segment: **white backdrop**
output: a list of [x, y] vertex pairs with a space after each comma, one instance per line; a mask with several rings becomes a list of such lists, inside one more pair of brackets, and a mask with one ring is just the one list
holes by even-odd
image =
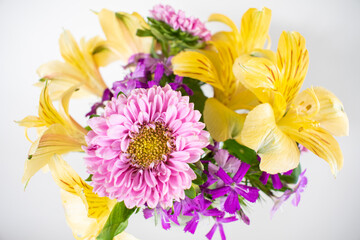
[[[60, 59], [58, 44], [58, 37], [64, 29], [69, 29], [79, 40], [83, 35], [87, 38], [102, 34], [97, 18], [90, 10], [98, 11], [105, 7], [115, 11], [137, 11], [145, 17], [154, 4], [161, 2], [171, 4], [177, 9], [184, 9], [188, 15], [196, 16], [204, 20], [212, 13], [216, 12], [225, 14], [239, 24], [242, 14], [250, 7], [260, 8], [264, 6], [271, 8], [273, 14], [270, 32], [275, 50], [281, 30], [294, 30], [300, 32], [306, 39], [310, 57], [310, 65], [304, 87], [315, 86], [323, 86], [332, 91], [343, 101], [350, 120], [350, 137], [339, 138], [339, 142], [343, 150], [345, 161], [344, 167], [335, 180], [327, 164], [310, 153], [302, 156], [302, 165], [308, 168], [307, 174], [309, 183], [299, 206], [295, 208], [289, 203], [271, 219], [269, 213], [273, 203], [269, 200], [252, 206], [249, 214], [251, 226], [238, 222], [224, 226], [229, 239], [360, 239], [359, 217], [360, 213], [360, 204], [359, 178], [360, 164], [358, 154], [359, 117], [360, 57], [359, 45], [360, 1], [310, 1], [253, 1], [249, 0], [235, 1], [226, 0], [216, 1], [196, 1], [192, 0], [174, 1], [128, 1], [114, 0], [98, 1], [94, 0], [30, 1], [0, 0], [0, 66], [1, 88], [0, 100], [2, 112], [0, 138], [1, 142], [0, 179], [1, 186], [0, 215], [0, 240], [27, 239], [72, 239], [72, 233], [66, 224], [58, 190], [49, 173], [45, 174], [41, 172], [34, 176], [25, 192], [20, 181], [23, 171], [23, 166], [30, 143], [25, 140], [22, 129], [13, 122], [36, 112], [40, 90], [32, 86], [38, 79], [35, 72], [38, 66], [50, 60]], [[139, 214], [132, 218], [127, 231], [142, 239], [205, 239], [204, 234], [212, 227], [208, 221], [200, 222], [198, 235], [184, 234], [180, 227], [167, 232], [159, 226], [155, 227], [152, 220], [145, 220]], [[92, 102], [88, 101], [72, 101], [71, 110], [78, 119], [87, 111]], [[71, 156], [70, 163], [77, 169], [84, 168], [81, 155]], [[104, 73], [110, 82], [120, 77]], [[221, 25], [209, 25], [213, 30], [218, 29]], [[220, 239], [217, 232], [214, 239]], [[119, 68], [116, 64], [113, 69]]]

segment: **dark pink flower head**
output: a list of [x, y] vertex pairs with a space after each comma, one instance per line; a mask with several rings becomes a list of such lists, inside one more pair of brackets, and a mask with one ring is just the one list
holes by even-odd
[[172, 90], [168, 84], [164, 87], [154, 86], [148, 89], [134, 89], [128, 97], [121, 94], [118, 98], [114, 98], [108, 103], [102, 116], [89, 119], [88, 123], [91, 128], [86, 138], [88, 146], [85, 148], [87, 155], [85, 159], [89, 173], [93, 174], [92, 183], [95, 192], [99, 195], [123, 201], [128, 208], [146, 205], [154, 209], [159, 203], [161, 207], [172, 207], [173, 200], [179, 201], [185, 197], [184, 190], [191, 187], [192, 180], [197, 177], [188, 164], [199, 160], [204, 148], [209, 144], [208, 140], [209, 134], [203, 130], [204, 124], [199, 121], [201, 115], [199, 111], [195, 110], [193, 103], [189, 103], [189, 97], [180, 95], [182, 93]]
[[169, 25], [176, 30], [180, 28], [182, 31], [187, 32], [193, 35], [193, 36], [197, 36], [203, 40], [206, 41], [210, 40], [211, 36], [210, 31], [206, 28], [204, 23], [201, 22], [198, 18], [190, 17], [186, 17], [184, 12], [180, 10], [177, 13], [170, 5], [163, 5], [159, 4], [154, 7], [150, 12], [155, 20], [162, 21]]

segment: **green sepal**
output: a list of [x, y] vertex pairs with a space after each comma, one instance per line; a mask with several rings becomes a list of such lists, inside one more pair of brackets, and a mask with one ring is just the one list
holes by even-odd
[[297, 168], [293, 169], [293, 170], [291, 175], [280, 175], [280, 178], [282, 182], [285, 182], [290, 184], [294, 184], [298, 182], [299, 175], [301, 174], [301, 165], [299, 164]]
[[90, 174], [88, 178], [84, 180], [89, 182], [93, 180], [92, 179], [93, 174]]
[[257, 153], [253, 150], [245, 146], [240, 144], [234, 140], [233, 139], [229, 139], [224, 142], [224, 148], [228, 150], [230, 154], [234, 155], [242, 161], [247, 163], [251, 165], [258, 165], [259, 163], [259, 161], [257, 159]]
[[196, 196], [196, 192], [193, 186], [189, 187], [191, 188], [185, 190], [185, 195], [191, 199], [194, 199]]
[[93, 115], [90, 115], [89, 119], [96, 117], [100, 117], [100, 115], [95, 114], [91, 114]]
[[95, 238], [98, 240], [113, 240], [114, 237], [119, 234], [125, 230], [128, 224], [128, 220], [131, 215], [135, 212], [136, 208], [136, 207], [129, 209], [125, 206], [124, 202], [118, 202], [114, 207], [111, 212], [102, 230], [98, 236]]
[[87, 126], [86, 125], [85, 130], [90, 131], [92, 130], [90, 126]]

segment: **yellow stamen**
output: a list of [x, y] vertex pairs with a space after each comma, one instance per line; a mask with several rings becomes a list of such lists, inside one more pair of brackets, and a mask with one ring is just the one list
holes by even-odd
[[152, 163], [156, 164], [164, 160], [164, 156], [170, 154], [175, 147], [174, 139], [171, 135], [170, 130], [160, 122], [155, 122], [155, 128], [150, 127], [147, 125], [142, 125], [139, 131], [132, 139], [129, 145], [127, 152], [131, 157], [133, 165], [139, 166], [143, 168], [148, 168]]

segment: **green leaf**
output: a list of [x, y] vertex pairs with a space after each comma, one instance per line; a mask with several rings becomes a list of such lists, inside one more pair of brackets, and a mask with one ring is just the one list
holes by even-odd
[[92, 178], [93, 174], [90, 174], [88, 178], [84, 180], [87, 181], [92, 181]]
[[252, 165], [258, 165], [259, 163], [259, 161], [257, 159], [257, 155], [255, 151], [245, 146], [240, 144], [234, 140], [233, 139], [229, 139], [224, 142], [224, 148], [228, 150], [230, 154], [234, 155], [242, 161]]
[[204, 94], [201, 88], [202, 82], [199, 81], [194, 79], [184, 77], [183, 79], [183, 83], [187, 85], [189, 88], [193, 90], [193, 94], [194, 95], [190, 96], [190, 102], [193, 102], [194, 104], [194, 108], [202, 113], [203, 113], [205, 102], [207, 98]]
[[100, 117], [100, 115], [95, 114], [91, 114], [93, 115], [90, 115], [89, 119], [96, 117]]
[[135, 207], [131, 209], [126, 208], [124, 202], [118, 202], [114, 207], [109, 216], [102, 230], [96, 239], [99, 240], [113, 240], [114, 237], [119, 234], [126, 229], [126, 228], [128, 224], [128, 218], [133, 214], [136, 209]]
[[299, 164], [297, 168], [294, 169], [291, 175], [280, 175], [280, 179], [285, 182], [290, 184], [294, 184], [297, 183], [299, 176], [301, 173], [301, 165]]
[[87, 131], [91, 131], [92, 130], [90, 126], [86, 126], [85, 128]]
[[202, 170], [198, 169], [195, 165], [191, 164], [190, 165], [190, 166], [193, 170], [197, 177], [197, 178], [192, 181], [194, 185], [200, 185], [204, 184], [207, 180], [207, 176]]
[[191, 199], [194, 199], [196, 196], [196, 192], [193, 186], [189, 187], [191, 188], [185, 190], [185, 195]]

